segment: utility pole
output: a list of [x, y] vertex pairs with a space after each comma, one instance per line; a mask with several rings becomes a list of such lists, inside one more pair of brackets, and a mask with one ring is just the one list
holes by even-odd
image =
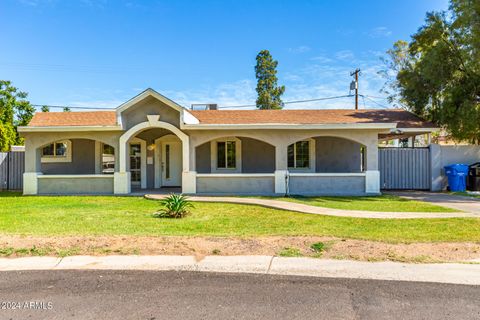
[[[358, 110], [358, 79], [360, 71], [360, 70], [358, 67], [356, 70], [350, 73], [350, 75], [355, 77], [355, 79], [350, 86], [351, 90], [355, 89], [355, 110]], [[354, 88], [352, 88], [353, 86], [354, 84]]]

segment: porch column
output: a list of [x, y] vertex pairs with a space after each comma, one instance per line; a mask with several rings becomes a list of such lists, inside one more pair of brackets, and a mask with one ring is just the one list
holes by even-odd
[[286, 186], [287, 186], [288, 165], [287, 160], [287, 150], [288, 146], [282, 143], [275, 145], [275, 165], [276, 163], [275, 172], [275, 194], [285, 194], [287, 190]]
[[183, 166], [182, 175], [182, 193], [189, 194], [196, 194], [196, 172], [194, 166], [190, 166], [191, 163], [195, 165], [195, 148], [190, 146], [190, 141], [189, 136], [184, 136], [186, 137], [181, 138], [182, 142], [182, 162]]
[[378, 141], [376, 137], [366, 146], [367, 157], [366, 161], [365, 184], [365, 192], [369, 194], [380, 194], [380, 173], [378, 169]]
[[25, 138], [25, 171], [23, 175], [23, 195], [34, 195], [38, 194], [38, 175], [42, 175], [41, 168], [41, 156], [42, 150], [40, 147], [38, 148], [27, 138]]
[[114, 174], [114, 194], [127, 194], [131, 192], [131, 182], [130, 184], [131, 179], [130, 172], [126, 171], [127, 150], [126, 145], [127, 147], [127, 141], [123, 141], [120, 138], [120, 142], [118, 148], [115, 148], [115, 157], [118, 157], [119, 161], [119, 169]]

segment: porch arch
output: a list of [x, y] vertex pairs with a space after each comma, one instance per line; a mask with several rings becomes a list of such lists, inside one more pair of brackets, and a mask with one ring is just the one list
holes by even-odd
[[119, 161], [120, 172], [126, 172], [126, 160], [127, 142], [139, 133], [145, 130], [153, 128], [162, 128], [170, 131], [178, 137], [182, 142], [182, 157], [183, 155], [182, 163], [183, 171], [185, 172], [189, 171], [189, 136], [173, 125], [169, 123], [158, 120], [160, 116], [148, 116], [148, 121], [140, 123], [131, 128], [122, 135], [119, 140], [119, 145], [120, 163]]

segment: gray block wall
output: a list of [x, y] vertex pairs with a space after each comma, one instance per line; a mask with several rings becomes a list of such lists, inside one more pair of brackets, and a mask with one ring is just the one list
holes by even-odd
[[431, 170], [431, 191], [437, 191], [446, 190], [448, 182], [444, 172], [444, 167], [448, 165], [459, 163], [469, 165], [480, 161], [480, 146], [472, 145], [446, 145], [430, 144]]

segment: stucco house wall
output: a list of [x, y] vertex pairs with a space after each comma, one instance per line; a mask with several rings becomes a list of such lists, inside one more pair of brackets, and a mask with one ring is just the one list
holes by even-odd
[[71, 162], [64, 162], [42, 163], [41, 166], [41, 172], [44, 174], [95, 174], [95, 141], [87, 139], [71, 139], [71, 149], [72, 155]]
[[[275, 147], [264, 142], [252, 138], [238, 137], [241, 141], [241, 163], [242, 173], [274, 173], [275, 169]], [[201, 145], [196, 148], [196, 157], [197, 173], [211, 173], [211, 143], [210, 141]]]
[[315, 137], [316, 145], [316, 173], [334, 173], [349, 172], [356, 173], [361, 172], [361, 149], [362, 145], [356, 142], [350, 140], [334, 137]]
[[122, 113], [122, 120], [127, 130], [140, 123], [145, 122], [145, 115], [152, 115], [157, 114], [161, 115], [161, 121], [169, 123], [179, 128], [180, 126], [180, 113], [168, 106], [163, 102], [159, 101], [152, 97], [148, 97], [142, 101], [123, 112]]
[[[32, 194], [61, 191], [75, 193], [85, 190], [96, 192], [104, 191], [119, 194], [130, 194], [132, 185], [130, 168], [129, 143], [137, 139], [141, 146], [141, 189], [171, 185], [181, 180], [182, 193], [272, 193], [281, 194], [290, 189], [290, 193], [313, 194], [331, 193], [346, 194], [378, 194], [380, 190], [378, 164], [378, 140], [381, 135], [390, 135], [402, 120], [408, 130], [418, 126], [428, 132], [427, 124], [404, 111], [352, 110], [250, 110], [246, 113], [234, 110], [228, 112], [209, 110], [204, 112], [187, 110], [150, 88], [118, 107], [115, 111], [71, 113], [67, 115], [61, 113], [37, 114], [31, 121], [36, 124], [18, 128], [25, 140], [26, 156], [24, 180], [24, 194]], [[238, 168], [217, 169], [214, 140], [230, 137], [238, 142], [237, 146], [241, 151], [237, 156]], [[41, 163], [41, 147], [49, 143], [67, 139], [72, 141], [72, 163]], [[310, 140], [311, 168], [288, 169], [288, 146], [302, 140]], [[111, 145], [115, 150], [115, 174], [108, 177], [98, 174], [99, 142]], [[181, 150], [177, 149], [178, 144], [173, 145], [174, 166], [175, 178], [165, 178], [165, 185], [161, 180], [170, 170], [161, 170], [161, 152], [167, 141], [181, 143]], [[178, 142], [169, 138], [157, 140], [167, 134], [173, 134]], [[290, 186], [284, 186], [289, 176]], [[359, 150], [364, 147], [363, 157]]]

